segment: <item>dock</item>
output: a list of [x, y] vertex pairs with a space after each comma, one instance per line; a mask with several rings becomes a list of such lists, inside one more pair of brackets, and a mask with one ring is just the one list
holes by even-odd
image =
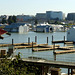
[[[31, 45], [25, 46], [14, 46], [15, 49], [19, 49], [28, 48], [32, 48], [32, 43]], [[49, 44], [33, 44], [33, 48], [37, 47], [41, 47], [42, 46], [43, 47], [44, 45], [44, 47], [48, 45]]]
[[63, 40], [59, 40], [57, 41], [52, 41], [52, 43], [61, 43], [68, 42]]
[[75, 51], [75, 49], [71, 50], [61, 51], [54, 52], [54, 54], [61, 54], [70, 53], [74, 53]]
[[[54, 47], [54, 45], [50, 45], [46, 44], [48, 45], [38, 45], [38, 47], [49, 48]], [[55, 47], [59, 47], [61, 45], [55, 45]]]
[[73, 44], [75, 42], [63, 42], [66, 44]]
[[59, 47], [54, 47], [56, 48], [34, 48], [33, 51], [44, 51], [56, 49]]
[[74, 48], [74, 46], [66, 46], [64, 47], [60, 47], [57, 49], [64, 50], [70, 50]]
[[[31, 45], [32, 45], [32, 43], [15, 43], [13, 44], [15, 46], [26, 45], [24, 46]], [[6, 47], [11, 46], [13, 45], [12, 44], [0, 44], [0, 47]], [[35, 44], [37, 43], [35, 42], [33, 42], [33, 44]]]
[[[14, 49], [19, 49], [28, 48], [32, 48], [32, 45], [28, 45], [30, 46], [14, 46]], [[36, 45], [33, 45], [33, 47], [38, 47], [37, 43]]]

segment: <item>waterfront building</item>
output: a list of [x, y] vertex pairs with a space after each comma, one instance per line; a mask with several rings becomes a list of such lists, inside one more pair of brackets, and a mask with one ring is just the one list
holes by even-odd
[[37, 20], [46, 20], [46, 13], [37, 13], [35, 17]]
[[27, 33], [29, 30], [29, 25], [28, 27], [26, 23], [23, 27], [22, 25], [20, 26], [19, 27], [19, 32], [20, 34]]
[[68, 13], [67, 18], [67, 20], [73, 21], [71, 20], [75, 21], [75, 13]]
[[64, 18], [64, 14], [60, 11], [46, 11], [47, 20], [63, 20]]
[[23, 22], [33, 19], [33, 16], [25, 15], [17, 15], [16, 18], [17, 18], [17, 22]]
[[53, 27], [51, 25], [47, 24], [38, 24], [37, 26], [33, 28], [33, 31], [38, 32], [53, 32]]
[[19, 26], [21, 26], [22, 24], [22, 26], [26, 24], [24, 23], [13, 23], [9, 25], [4, 26], [6, 27], [3, 29], [9, 32], [19, 32]]
[[75, 42], [75, 25], [71, 27], [67, 32], [67, 41], [71, 41]]

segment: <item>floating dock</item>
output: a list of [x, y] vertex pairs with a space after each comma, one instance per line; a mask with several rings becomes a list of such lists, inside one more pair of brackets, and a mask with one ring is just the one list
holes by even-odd
[[54, 47], [56, 48], [35, 48], [31, 51], [44, 51], [56, 49], [59, 47]]
[[70, 53], [74, 53], [75, 51], [75, 49], [71, 50], [61, 51], [54, 52], [54, 54], [61, 54]]
[[52, 43], [61, 43], [68, 42], [63, 40], [59, 40], [57, 41], [52, 41]]
[[49, 45], [47, 44], [33, 44], [33, 47], [31, 43], [31, 45], [25, 46], [14, 46], [15, 49], [19, 49], [26, 48], [30, 48], [34, 47], [33, 48], [41, 46], [39, 47], [44, 46]]
[[66, 46], [64, 47], [60, 47], [57, 49], [64, 50], [70, 50], [74, 48], [74, 46]]
[[64, 42], [64, 44], [73, 44], [75, 42]]
[[[13, 45], [16, 46], [22, 46], [23, 45], [27, 46], [28, 45], [32, 45], [32, 43], [14, 43]], [[7, 47], [12, 45], [13, 44], [0, 44], [0, 47]], [[33, 44], [36, 44], [36, 42], [33, 42]]]
[[[28, 45], [30, 46], [14, 46], [15, 49], [19, 49], [28, 48], [32, 48], [32, 45]], [[38, 47], [37, 43], [36, 45], [33, 45], [33, 47]]]
[[[50, 45], [46, 44], [48, 45], [38, 45], [38, 47], [49, 48], [50, 48], [54, 47], [54, 45]], [[59, 47], [61, 45], [55, 45], [55, 47]]]

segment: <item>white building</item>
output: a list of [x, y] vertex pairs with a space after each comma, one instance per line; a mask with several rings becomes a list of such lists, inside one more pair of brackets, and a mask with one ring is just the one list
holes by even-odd
[[70, 27], [72, 28], [68, 30], [67, 33], [67, 41], [71, 41], [75, 42], [75, 26], [72, 26], [74, 27]]
[[20, 34], [27, 33], [29, 30], [29, 26], [27, 26], [26, 23], [23, 27], [22, 25], [20, 26], [19, 27], [19, 32]]
[[64, 14], [60, 11], [46, 11], [47, 19], [50, 20], [63, 20], [64, 16]]

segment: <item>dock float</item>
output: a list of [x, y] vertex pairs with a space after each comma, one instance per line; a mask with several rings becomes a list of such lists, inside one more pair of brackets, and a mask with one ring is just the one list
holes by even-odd
[[[49, 48], [54, 47], [54, 45], [38, 45], [38, 47]], [[61, 45], [55, 45], [55, 47], [59, 47]]]
[[68, 42], [63, 40], [59, 40], [57, 41], [52, 41], [52, 43], [61, 43]]
[[54, 47], [56, 48], [35, 48], [31, 51], [44, 51], [56, 49], [59, 47]]
[[74, 46], [67, 46], [63, 47], [59, 47], [58, 49], [63, 50], [72, 50], [70, 49], [74, 48]]
[[73, 42], [63, 42], [66, 44], [73, 44]]
[[[20, 46], [25, 45], [27, 46], [28, 45], [32, 45], [32, 43], [14, 43], [13, 45], [15, 46], [19, 46], [22, 45]], [[13, 44], [0, 44], [0, 47], [7, 47], [12, 45]], [[36, 42], [33, 42], [33, 44], [36, 44]]]
[[70, 53], [74, 53], [75, 51], [75, 49], [71, 50], [61, 51], [54, 52], [54, 54], [61, 54]]
[[[19, 49], [28, 48], [32, 48], [32, 45], [28, 45], [30, 46], [14, 46], [14, 49]], [[38, 45], [33, 45], [33, 47], [38, 47]]]
[[[31, 45], [25, 46], [14, 46], [15, 49], [19, 49], [26, 48], [32, 48], [32, 43]], [[33, 48], [41, 46], [44, 46], [48, 44], [33, 44]]]

